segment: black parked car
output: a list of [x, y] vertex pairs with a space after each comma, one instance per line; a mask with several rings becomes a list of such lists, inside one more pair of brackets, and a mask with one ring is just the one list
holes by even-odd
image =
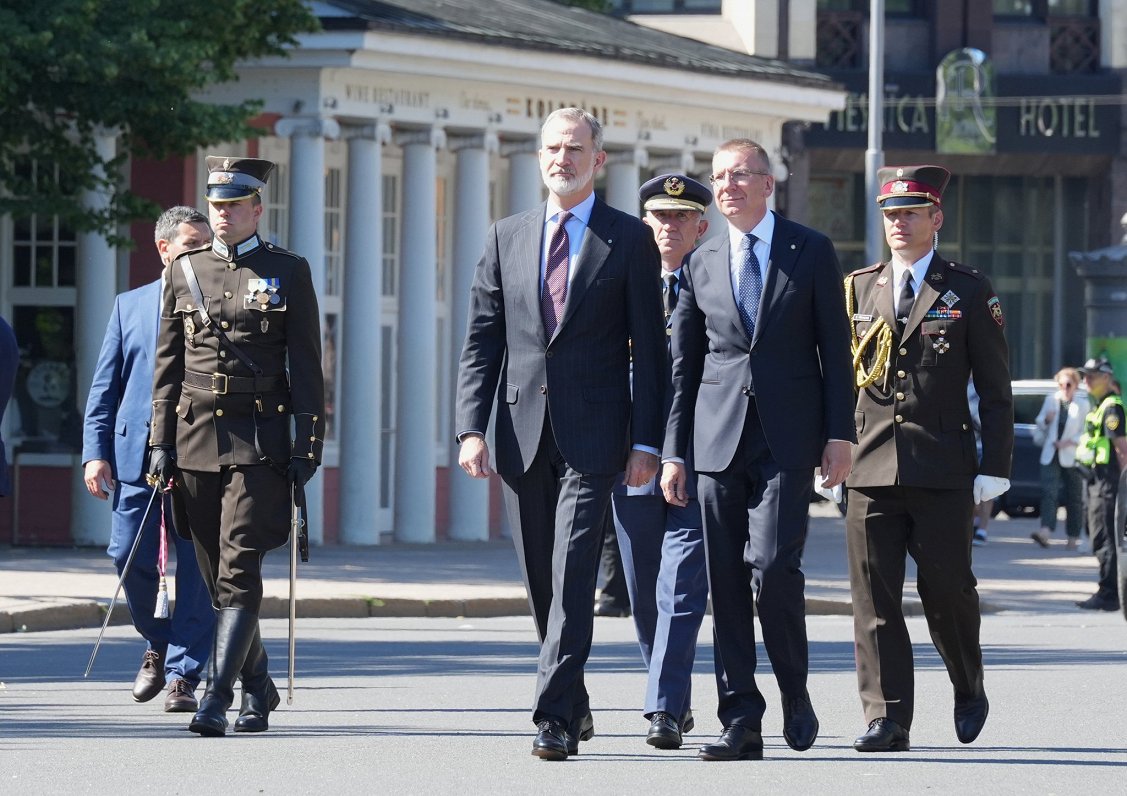
[[[1033, 438], [1035, 419], [1043, 404], [1045, 397], [1055, 392], [1057, 388], [1055, 381], [1051, 379], [1017, 380], [1012, 383], [1014, 406], [1015, 435], [1010, 489], [995, 501], [995, 512], [1003, 511], [1010, 517], [1037, 517], [1040, 513], [1041, 490], [1040, 481], [1040, 460], [1041, 446], [1034, 443]], [[1087, 394], [1081, 385], [1075, 396], [1087, 399]]]

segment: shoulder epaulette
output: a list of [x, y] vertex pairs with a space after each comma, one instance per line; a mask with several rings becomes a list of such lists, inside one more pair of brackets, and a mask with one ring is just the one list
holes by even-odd
[[847, 276], [852, 275], [857, 275], [876, 272], [886, 264], [882, 262], [863, 267], [850, 272]]
[[950, 269], [966, 275], [971, 276], [977, 279], [981, 279], [985, 277], [982, 271], [976, 268], [952, 261], [948, 261], [946, 266]]
[[296, 259], [303, 259], [302, 256], [269, 242], [264, 242], [264, 246], [269, 252], [274, 253], [287, 255]]

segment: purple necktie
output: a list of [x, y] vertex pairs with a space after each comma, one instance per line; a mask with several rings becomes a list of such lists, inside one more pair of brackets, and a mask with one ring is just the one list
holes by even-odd
[[547, 256], [541, 300], [542, 319], [547, 338], [551, 339], [562, 317], [567, 293], [568, 281], [568, 267], [570, 243], [565, 224], [571, 216], [570, 212], [562, 211], [558, 215]]

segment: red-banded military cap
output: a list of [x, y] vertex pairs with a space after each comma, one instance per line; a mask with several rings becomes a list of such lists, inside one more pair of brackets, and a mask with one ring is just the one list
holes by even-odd
[[216, 203], [238, 201], [261, 192], [276, 164], [268, 160], [253, 158], [237, 158], [222, 156], [207, 156], [206, 163], [209, 172], [206, 199], [210, 202]]
[[876, 201], [882, 210], [935, 206], [941, 208], [941, 197], [950, 179], [950, 172], [944, 167], [932, 165], [916, 165], [881, 168], [878, 172], [878, 181], [882, 187]]

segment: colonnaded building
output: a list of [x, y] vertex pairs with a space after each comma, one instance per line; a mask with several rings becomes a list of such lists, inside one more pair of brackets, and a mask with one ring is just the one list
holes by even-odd
[[[243, 64], [237, 82], [217, 88], [208, 96], [219, 103], [257, 96], [265, 101], [262, 138], [214, 148], [217, 153], [269, 158], [279, 165], [269, 184], [261, 234], [309, 258], [320, 295], [328, 407], [324, 467], [308, 488], [313, 542], [375, 544], [384, 541], [483, 540], [503, 533], [497, 484], [472, 480], [457, 472], [452, 411], [456, 364], [464, 334], [469, 287], [491, 220], [535, 206], [544, 197], [536, 153], [540, 122], [554, 108], [576, 105], [592, 111], [605, 125], [608, 160], [597, 188], [610, 204], [636, 214], [639, 183], [666, 170], [706, 173], [714, 146], [736, 135], [758, 140], [779, 159], [786, 122], [823, 123], [845, 104], [846, 91], [825, 75], [544, 0], [336, 0], [313, 3], [323, 31], [303, 37], [289, 58]], [[3, 218], [0, 224], [0, 312], [12, 321], [23, 352], [17, 387], [3, 428], [18, 485], [9, 512], [0, 510], [0, 540], [23, 544], [104, 544], [109, 538], [109, 506], [86, 495], [79, 476], [81, 417], [114, 294], [159, 277], [150, 224], [133, 225], [134, 251], [117, 251], [96, 235], [77, 235], [48, 217]], [[188, 160], [131, 163], [131, 188], [165, 206], [181, 203], [203, 207], [204, 152]], [[106, 155], [117, 151], [113, 137], [99, 141]]]

